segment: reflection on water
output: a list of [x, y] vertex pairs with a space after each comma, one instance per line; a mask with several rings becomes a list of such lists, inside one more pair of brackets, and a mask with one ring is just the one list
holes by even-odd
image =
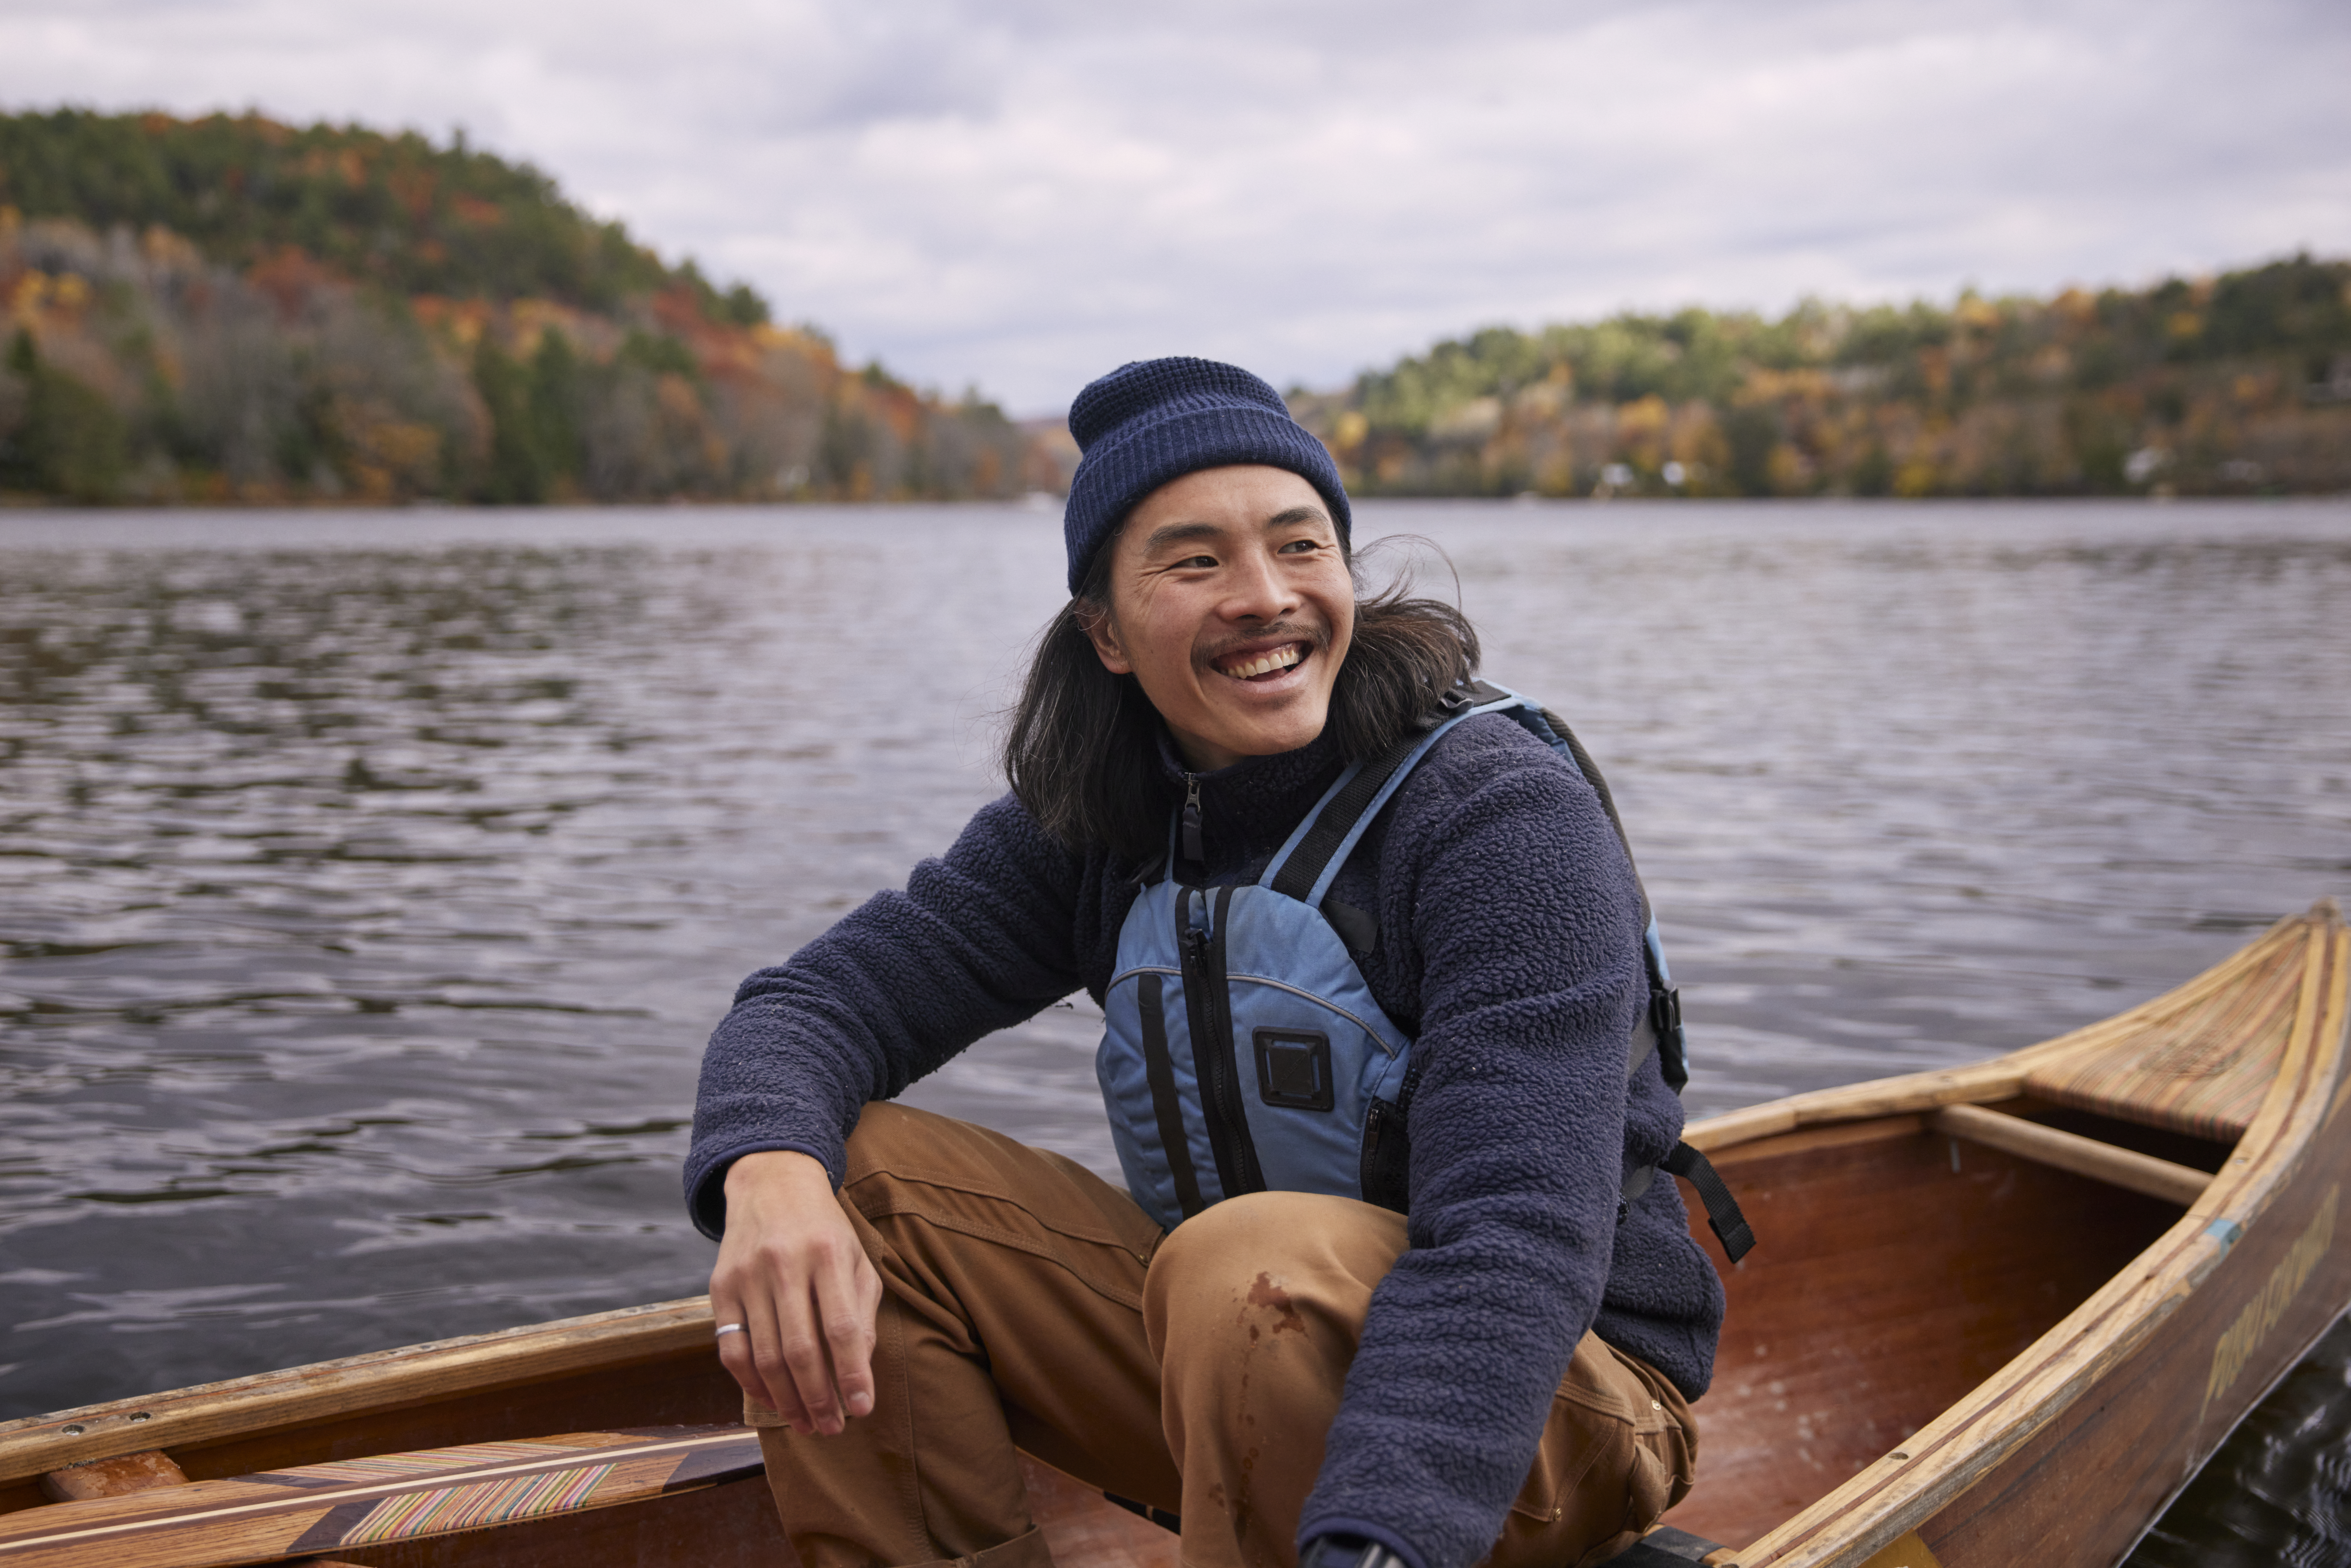
[[[699, 1290], [710, 1250], [683, 1222], [675, 1180], [700, 1044], [735, 983], [941, 845], [991, 792], [991, 716], [1059, 590], [1059, 529], [1049, 514], [974, 510], [0, 517], [0, 1416]], [[1693, 1111], [2007, 1050], [2118, 1009], [2210, 964], [2277, 915], [2351, 885], [2350, 508], [2330, 507], [1496, 507], [1367, 506], [1363, 528], [1422, 534], [1445, 548], [1489, 644], [1489, 673], [1568, 712], [1614, 781], [1684, 979], [1698, 1057]], [[1081, 998], [954, 1062], [913, 1094], [1114, 1170], [1092, 1084], [1092, 1012]]]

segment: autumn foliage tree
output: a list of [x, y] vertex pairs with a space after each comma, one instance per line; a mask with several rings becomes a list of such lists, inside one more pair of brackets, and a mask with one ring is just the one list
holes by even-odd
[[82, 501], [459, 499], [506, 505], [570, 499], [947, 497], [1014, 494], [1029, 467], [1026, 438], [987, 402], [917, 393], [878, 369], [844, 368], [821, 332], [774, 326], [768, 304], [745, 284], [719, 289], [690, 262], [668, 266], [616, 224], [591, 219], [538, 172], [452, 142], [337, 126], [287, 127], [254, 115], [195, 120], [66, 111], [0, 117], [0, 293], [9, 349], [0, 366], [0, 491]]
[[2053, 298], [1960, 297], [1954, 304], [1846, 308], [1810, 301], [1778, 319], [1694, 309], [1522, 331], [1492, 328], [1361, 377], [1343, 392], [1297, 395], [1294, 409], [1337, 454], [1351, 485], [1369, 494], [2045, 495], [2341, 490], [2351, 486], [2351, 263], [2295, 256], [2212, 278], [2167, 280], [2147, 290], [2065, 291]]

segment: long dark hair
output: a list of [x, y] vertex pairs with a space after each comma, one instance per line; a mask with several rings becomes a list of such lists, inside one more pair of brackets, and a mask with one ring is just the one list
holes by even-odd
[[[1086, 630], [1108, 615], [1110, 547], [1100, 549], [1080, 591], [1042, 630], [1004, 742], [1003, 763], [1012, 790], [1029, 814], [1060, 841], [1078, 852], [1101, 849], [1139, 864], [1162, 852], [1176, 797], [1156, 759], [1160, 718], [1134, 676], [1114, 674], [1102, 665]], [[1410, 571], [1398, 572], [1384, 588], [1364, 593], [1358, 559], [1349, 556], [1358, 584], [1352, 641], [1334, 684], [1325, 732], [1347, 761], [1367, 758], [1388, 748], [1450, 688], [1477, 670], [1479, 640], [1468, 619], [1453, 605], [1416, 595]]]

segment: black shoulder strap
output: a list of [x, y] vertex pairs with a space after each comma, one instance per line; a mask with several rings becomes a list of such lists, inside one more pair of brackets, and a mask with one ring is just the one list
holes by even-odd
[[1369, 760], [1327, 804], [1274, 878], [1273, 891], [1301, 902], [1311, 894], [1330, 860], [1384, 784], [1426, 737], [1426, 729], [1409, 730], [1385, 751]]

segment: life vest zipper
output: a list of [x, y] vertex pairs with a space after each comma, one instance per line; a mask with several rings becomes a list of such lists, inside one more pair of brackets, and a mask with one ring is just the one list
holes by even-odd
[[1202, 810], [1197, 776], [1187, 772], [1185, 776], [1186, 797], [1181, 814], [1180, 841], [1182, 857], [1186, 860], [1205, 869], [1205, 855]]
[[1187, 924], [1181, 946], [1181, 964], [1195, 1066], [1202, 1086], [1201, 1106], [1224, 1197], [1266, 1190], [1242, 1102], [1225, 959], [1226, 918], [1233, 889], [1225, 887], [1211, 891], [1204, 889], [1186, 897], [1198, 896], [1209, 907], [1210, 929]]

